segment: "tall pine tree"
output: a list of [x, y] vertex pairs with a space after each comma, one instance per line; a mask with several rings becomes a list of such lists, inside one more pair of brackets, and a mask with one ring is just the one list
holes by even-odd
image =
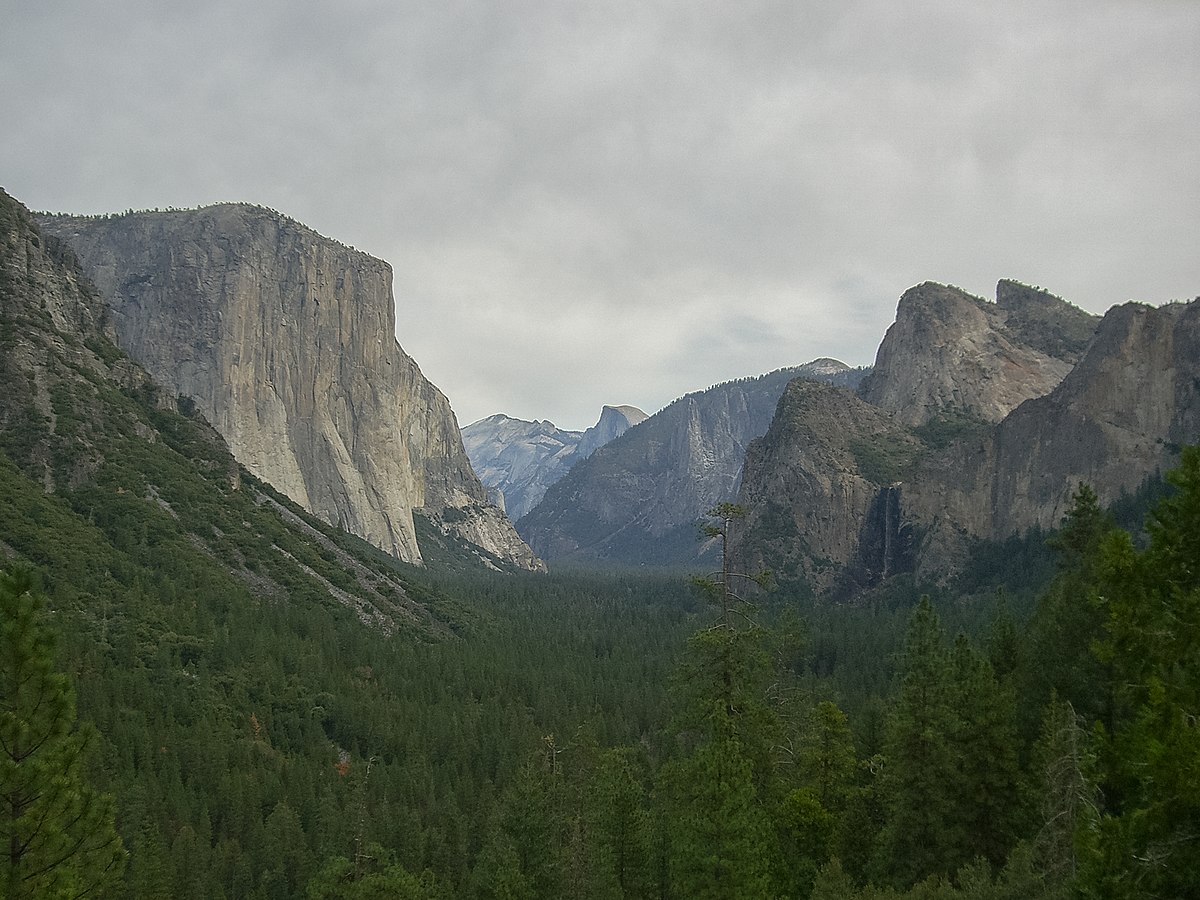
[[1166, 476], [1178, 493], [1162, 501], [1149, 522], [1150, 546], [1140, 554], [1124, 532], [1114, 533], [1104, 547], [1100, 588], [1106, 635], [1098, 649], [1101, 660], [1111, 668], [1114, 715], [1096, 731], [1100, 781], [1105, 807], [1084, 879], [1089, 890], [1102, 897], [1200, 897], [1200, 652], [1200, 446], [1183, 450], [1180, 467]]
[[0, 881], [6, 900], [45, 900], [107, 895], [119, 881], [126, 856], [113, 824], [113, 801], [89, 788], [84, 779], [84, 756], [92, 731], [75, 727], [74, 698], [65, 676], [54, 672], [54, 637], [42, 617], [43, 598], [34, 591], [30, 576], [24, 571], [0, 573], [0, 847], [4, 853]]

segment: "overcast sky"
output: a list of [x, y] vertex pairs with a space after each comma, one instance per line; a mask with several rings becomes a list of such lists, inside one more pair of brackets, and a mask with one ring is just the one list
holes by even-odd
[[630, 403], [651, 413], [687, 391], [823, 356], [870, 364], [903, 289], [926, 279], [953, 283], [990, 298], [1002, 276], [1039, 284], [1094, 312], [1130, 298], [1156, 303], [1200, 295], [1200, 3], [1189, 0], [1052, 2], [701, 0], [580, 3], [563, 0], [128, 2], [0, 0], [0, 184], [31, 208], [87, 213], [241, 200], [269, 206], [393, 264], [399, 341], [450, 399], [463, 425], [496, 411], [582, 429], [596, 421], [602, 404]]

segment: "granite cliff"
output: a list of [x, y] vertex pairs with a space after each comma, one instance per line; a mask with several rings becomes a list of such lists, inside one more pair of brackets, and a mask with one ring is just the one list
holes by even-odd
[[[892, 415], [859, 399], [852, 391], [798, 378], [787, 385], [767, 433], [748, 447], [738, 503], [747, 509], [747, 519], [731, 536], [731, 550], [737, 568], [743, 571], [771, 570], [777, 581], [801, 588], [802, 592], [826, 592], [836, 587], [846, 593], [911, 566], [911, 534], [900, 534], [900, 522], [894, 515], [895, 485], [924, 447], [918, 438]], [[863, 540], [864, 524], [882, 516], [887, 527]]]
[[582, 432], [559, 429], [547, 420], [531, 422], [496, 414], [462, 428], [463, 443], [472, 466], [489, 493], [490, 498], [514, 520], [519, 519], [540, 502], [549, 487], [563, 477], [571, 467], [646, 418], [646, 414], [634, 406], [605, 406], [596, 425]]
[[1070, 506], [1072, 493], [1081, 481], [1093, 487], [1103, 505], [1137, 490], [1143, 481], [1175, 466], [1180, 445], [1200, 442], [1200, 301], [1156, 307], [1131, 302], [1113, 308], [1105, 315], [1086, 354], [1052, 392], [1022, 404], [987, 432], [958, 442], [922, 462], [903, 491], [902, 509], [923, 533], [918, 559], [921, 570], [934, 577], [948, 571], [960, 555], [965, 538], [1001, 539], [1034, 526], [1054, 528]]
[[1056, 527], [1080, 481], [1089, 483], [1106, 504], [1174, 465], [1180, 444], [1200, 441], [1200, 301], [1154, 308], [1133, 303], [1112, 308], [1100, 321], [1039, 290], [1001, 281], [995, 307], [952, 288], [925, 284], [906, 292], [872, 373], [856, 396], [815, 385], [790, 385], [766, 436], [750, 445], [739, 499], [751, 512], [733, 548], [746, 564], [771, 566], [807, 590], [846, 595], [905, 570], [936, 580], [953, 573], [973, 539], [1001, 540], [1032, 527]]
[[102, 218], [42, 217], [42, 229], [70, 243], [110, 306], [120, 346], [170, 390], [191, 399], [228, 443], [238, 461], [316, 515], [358, 535], [406, 561], [421, 562], [412, 515], [420, 513], [502, 561], [528, 568], [541, 566], [500, 511], [490, 504], [466, 457], [449, 402], [396, 342], [390, 266], [329, 239], [271, 210], [242, 204], [224, 204], [197, 210], [135, 213]]
[[[442, 597], [359, 540], [338, 533], [242, 470], [219, 434], [186, 402], [161, 386], [116, 346], [111, 312], [67, 245], [44, 232], [23, 206], [0, 189], [0, 397], [0, 561], [18, 560], [37, 569], [60, 592], [55, 617], [77, 614], [97, 627], [97, 641], [122, 666], [159, 664], [186, 643], [198, 654], [206, 639], [177, 616], [249, 615], [260, 602], [310, 609], [340, 604], [365, 625], [389, 634], [404, 630], [428, 638], [450, 635], [452, 621], [437, 607]], [[107, 636], [137, 633], [137, 641], [113, 637], [122, 650], [115, 651]]]
[[714, 504], [736, 496], [747, 444], [767, 430], [784, 387], [795, 377], [808, 377], [849, 385], [857, 384], [863, 372], [828, 359], [727, 383], [684, 396], [632, 428], [578, 464], [548, 490], [541, 503], [518, 522], [518, 529], [542, 558], [580, 564], [654, 565], [687, 563], [699, 553], [697, 520]]
[[953, 287], [927, 282], [907, 290], [900, 299], [895, 323], [889, 328], [878, 351], [875, 366], [860, 388], [862, 399], [891, 413], [904, 424], [920, 425], [942, 417], [997, 422], [1025, 400], [1045, 394], [1061, 381], [1085, 351], [1098, 319], [1048, 293], [1010, 281], [999, 282], [995, 304]]

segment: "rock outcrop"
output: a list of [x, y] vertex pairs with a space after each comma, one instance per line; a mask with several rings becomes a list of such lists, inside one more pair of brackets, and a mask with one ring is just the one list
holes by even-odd
[[120, 346], [169, 389], [194, 400], [243, 465], [315, 514], [408, 561], [421, 562], [412, 516], [419, 510], [441, 526], [479, 540], [484, 551], [523, 568], [540, 565], [513, 528], [488, 509], [485, 491], [469, 466], [450, 404], [397, 344], [389, 265], [331, 240], [273, 211], [243, 204], [224, 204], [198, 210], [136, 213], [104, 218], [43, 217], [42, 229], [69, 242], [110, 305]]
[[547, 420], [531, 422], [496, 414], [462, 428], [463, 442], [472, 466], [494, 502], [514, 520], [519, 519], [539, 503], [549, 487], [562, 478], [571, 467], [646, 418], [646, 414], [634, 406], [604, 406], [598, 423], [582, 432], [559, 429]]
[[696, 521], [716, 503], [732, 499], [737, 493], [747, 444], [766, 432], [786, 384], [796, 377], [810, 377], [854, 385], [863, 372], [832, 361], [819, 360], [812, 364], [722, 384], [677, 400], [582, 461], [548, 490], [542, 502], [518, 522], [518, 529], [541, 557], [575, 564], [668, 565], [693, 561], [700, 551]]
[[632, 427], [648, 418], [647, 414], [639, 408], [628, 405], [613, 406], [605, 405], [597, 422], [582, 433], [575, 453], [576, 461], [588, 458], [598, 449], [619, 437]]
[[1001, 539], [1034, 526], [1056, 528], [1071, 504], [1071, 496], [1081, 482], [1091, 485], [1104, 505], [1138, 489], [1144, 480], [1175, 466], [1180, 445], [1200, 441], [1200, 300], [1156, 308], [1131, 302], [1111, 309], [1104, 317], [1085, 356], [1051, 393], [1022, 404], [989, 431], [932, 456], [914, 473], [912, 484], [904, 489], [903, 509], [925, 534], [918, 554], [922, 570], [934, 576], [952, 569], [966, 538]]
[[944, 416], [996, 423], [1025, 400], [1046, 394], [1056, 386], [1079, 359], [1090, 340], [1097, 318], [1043, 291], [1002, 280], [994, 304], [953, 287], [927, 282], [910, 289], [901, 296], [895, 322], [888, 330], [879, 349], [874, 368], [859, 390], [864, 400], [894, 414], [905, 425], [921, 425]]
[[[864, 382], [862, 396], [798, 382], [787, 388], [768, 433], [749, 447], [739, 502], [750, 509], [745, 529], [733, 547], [745, 565], [771, 567], [801, 590], [847, 595], [905, 570], [936, 581], [953, 573], [975, 539], [1001, 540], [1031, 527], [1057, 527], [1079, 483], [1086, 481], [1106, 504], [1174, 465], [1180, 445], [1200, 441], [1200, 301], [1154, 308], [1134, 303], [1112, 308], [1099, 322], [1043, 292], [1001, 281], [996, 311], [954, 289], [925, 284], [908, 292], [879, 358], [885, 377]], [[909, 373], [900, 365], [901, 348], [919, 364]], [[966, 415], [967, 427], [945, 427], [948, 415]], [[991, 424], [980, 420], [1017, 403]], [[1046, 393], [1017, 400], [1040, 389], [1054, 379]], [[1075, 362], [1061, 379], [1056, 367]], [[930, 370], [938, 360], [948, 368]]]
[[906, 475], [923, 448], [919, 440], [890, 414], [863, 401], [851, 391], [797, 378], [787, 385], [767, 433], [749, 445], [738, 503], [748, 511], [742, 526], [731, 535], [730, 551], [740, 571], [770, 570], [779, 581], [805, 593], [849, 592], [911, 566], [911, 535], [896, 512], [895, 483]]

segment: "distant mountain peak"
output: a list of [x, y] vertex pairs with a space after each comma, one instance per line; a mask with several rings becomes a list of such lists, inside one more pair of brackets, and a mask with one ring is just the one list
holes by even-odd
[[561, 478], [571, 467], [646, 418], [644, 411], [630, 405], [605, 405], [596, 424], [583, 432], [559, 429], [549, 420], [521, 420], [502, 414], [494, 414], [462, 428], [463, 443], [473, 468], [493, 499], [500, 504], [515, 522], [541, 501], [547, 489]]

